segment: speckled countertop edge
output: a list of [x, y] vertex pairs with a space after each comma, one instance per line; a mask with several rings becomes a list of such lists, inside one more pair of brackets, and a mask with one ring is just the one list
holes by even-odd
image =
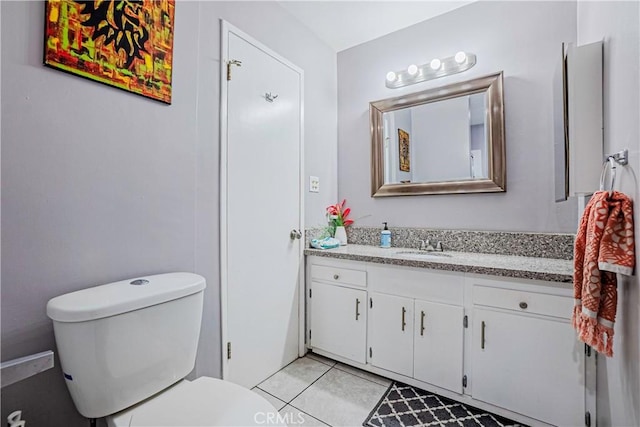
[[375, 263], [469, 273], [555, 282], [570, 286], [573, 279], [573, 261], [558, 259], [526, 257], [521, 256], [458, 252], [447, 252], [451, 257], [434, 258], [426, 260], [411, 259], [396, 252], [411, 250], [406, 248], [383, 248], [372, 246], [351, 244], [338, 248], [325, 250], [315, 249], [305, 249], [305, 255], [309, 255]]
[[[392, 247], [419, 248], [421, 240], [441, 241], [446, 251], [482, 253], [501, 255], [512, 255], [528, 257], [573, 260], [574, 235], [565, 233], [512, 232], [502, 231], [453, 230], [407, 227], [390, 227], [392, 238]], [[348, 242], [354, 244], [376, 246], [380, 243], [380, 228], [373, 227], [351, 226], [347, 228]]]

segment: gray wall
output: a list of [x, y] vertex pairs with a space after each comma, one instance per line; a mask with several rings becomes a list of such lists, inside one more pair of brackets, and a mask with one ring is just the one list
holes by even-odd
[[415, 169], [413, 173], [414, 181], [419, 182], [462, 179], [470, 177], [470, 157], [469, 103], [467, 97], [459, 97], [415, 107], [411, 109], [413, 122], [413, 144], [415, 156]]
[[[559, 62], [561, 41], [576, 41], [576, 2], [477, 2], [432, 19], [338, 53], [339, 159], [339, 196], [349, 201], [354, 217], [371, 214], [368, 218], [358, 221], [358, 225], [379, 225], [383, 220], [394, 226], [421, 226], [463, 229], [557, 232], [574, 232], [577, 222], [577, 210], [574, 202], [554, 204], [553, 169], [553, 74]], [[504, 70], [507, 156], [507, 194], [421, 196], [374, 199], [370, 197], [370, 175], [368, 102], [470, 79]], [[467, 72], [395, 90], [385, 88], [385, 74], [391, 70], [399, 70], [412, 63], [428, 63], [432, 58], [451, 56], [460, 50], [474, 52], [478, 57], [476, 66]]]
[[[410, 110], [397, 110], [388, 114], [393, 121], [393, 125], [389, 126], [390, 155], [391, 163], [390, 170], [392, 179], [389, 182], [397, 183], [404, 180], [413, 181], [413, 175], [413, 147], [412, 117]], [[410, 137], [409, 151], [410, 159], [410, 172], [400, 171], [399, 137], [399, 128], [409, 133]]]
[[[630, 156], [630, 164], [619, 171], [616, 188], [631, 196], [635, 202], [635, 214], [636, 234], [640, 229], [640, 210], [638, 206], [640, 166], [640, 64], [640, 4], [636, 2], [602, 2], [580, 1], [578, 5], [578, 44], [586, 44], [604, 39], [604, 125], [605, 153], [610, 154], [628, 147]], [[597, 421], [599, 426], [640, 426], [640, 280], [637, 272], [640, 265], [640, 247], [636, 242], [636, 275], [621, 281], [618, 286], [618, 306], [614, 340], [614, 358], [598, 357], [598, 390]]]
[[[336, 166], [336, 55], [275, 2], [178, 2], [176, 9], [173, 104], [169, 106], [42, 66], [43, 2], [1, 2], [2, 168], [2, 361], [55, 347], [52, 326], [44, 311], [47, 300], [60, 294], [129, 277], [179, 270], [196, 271], [208, 278], [203, 325], [195, 375], [220, 375], [218, 196], [219, 152], [218, 124], [219, 84], [219, 18], [225, 18], [305, 70], [305, 172], [322, 178], [322, 192], [306, 198], [306, 225], [322, 222], [324, 206], [337, 201]], [[87, 423], [76, 412], [57, 368], [2, 390], [2, 420], [11, 410], [23, 409], [29, 426], [83, 426]]]
[[480, 124], [478, 125], [472, 125], [470, 128], [470, 132], [471, 150], [478, 150], [481, 158], [478, 163], [482, 164], [482, 167], [475, 171], [475, 177], [488, 177], [488, 163], [486, 137], [486, 133], [484, 124]]

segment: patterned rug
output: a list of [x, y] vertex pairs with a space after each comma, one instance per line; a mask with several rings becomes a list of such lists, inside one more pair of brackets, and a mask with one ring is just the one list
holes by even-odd
[[520, 426], [522, 425], [513, 421], [435, 394], [398, 382], [394, 382], [364, 422], [363, 427], [407, 427], [430, 426], [461, 426], [468, 427], [489, 426], [493, 427], [512, 426]]

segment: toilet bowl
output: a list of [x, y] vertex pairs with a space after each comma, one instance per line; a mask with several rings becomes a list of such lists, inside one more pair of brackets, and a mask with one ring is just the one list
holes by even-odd
[[286, 426], [283, 417], [279, 416], [277, 410], [263, 397], [245, 388], [227, 381], [206, 377], [201, 377], [191, 382], [183, 380], [161, 393], [143, 402], [116, 414], [107, 417], [107, 427], [153, 427], [176, 426], [251, 426], [255, 425], [274, 426]]
[[63, 295], [50, 300], [47, 305], [47, 315], [53, 320], [54, 332], [64, 379], [76, 407], [83, 416], [92, 419], [106, 417], [108, 425], [113, 427], [190, 426], [284, 426], [286, 422], [265, 398], [241, 386], [222, 380], [206, 377], [190, 381], [184, 379], [194, 369], [201, 324], [204, 291], [206, 284], [204, 277], [190, 273], [168, 273], [106, 284]]

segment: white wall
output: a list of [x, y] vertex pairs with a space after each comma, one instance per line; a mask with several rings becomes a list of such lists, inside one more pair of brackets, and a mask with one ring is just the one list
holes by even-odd
[[[440, 16], [338, 53], [339, 169], [339, 196], [349, 201], [354, 217], [371, 214], [357, 224], [376, 226], [387, 220], [391, 226], [421, 226], [462, 229], [557, 232], [576, 232], [577, 210], [574, 202], [554, 204], [553, 169], [553, 72], [559, 64], [561, 41], [576, 42], [576, 2], [554, 2], [476, 2]], [[500, 70], [504, 70], [507, 172], [507, 194], [453, 195], [370, 198], [369, 102], [483, 76]], [[476, 66], [467, 72], [395, 90], [385, 88], [385, 75], [390, 70], [399, 70], [412, 63], [425, 63], [436, 57], [450, 56], [460, 50], [476, 53], [478, 60]]]
[[[218, 192], [219, 158], [218, 118], [219, 90], [219, 18], [225, 18], [305, 70], [305, 173], [321, 177], [322, 193], [306, 195], [307, 226], [323, 220], [323, 208], [337, 199], [336, 170], [336, 54], [275, 2], [177, 2], [174, 48], [173, 102], [170, 106], [42, 66], [44, 3], [1, 1], [2, 160], [2, 361], [54, 348], [52, 326], [44, 311], [47, 300], [59, 294], [130, 277], [179, 270], [194, 271], [204, 275], [208, 284], [196, 375], [219, 376], [221, 364], [219, 308]], [[85, 426], [87, 422], [76, 413], [58, 367], [2, 390], [2, 420], [11, 410], [23, 409], [29, 426]]]
[[[580, 1], [577, 8], [577, 40], [579, 44], [587, 44], [604, 39], [604, 139], [605, 153], [610, 154], [628, 147], [630, 156], [630, 164], [619, 172], [616, 188], [632, 197], [635, 203], [635, 232], [639, 233], [640, 213], [638, 206], [640, 166], [640, 29], [640, 8], [638, 2]], [[637, 272], [640, 265], [640, 247], [636, 242], [636, 275], [621, 282], [618, 287], [618, 307], [614, 340], [614, 358], [598, 357], [598, 389], [597, 422], [599, 426], [640, 426], [640, 280]]]

